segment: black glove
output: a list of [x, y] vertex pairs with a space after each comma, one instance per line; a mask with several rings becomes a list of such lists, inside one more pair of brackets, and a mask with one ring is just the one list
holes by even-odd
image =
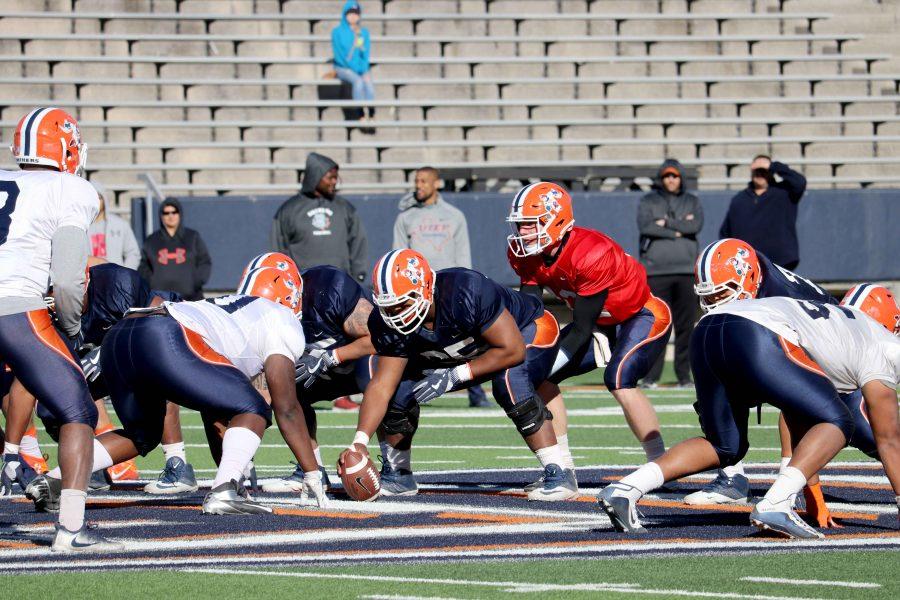
[[295, 368], [296, 380], [297, 384], [302, 384], [304, 388], [308, 388], [312, 386], [316, 379], [335, 366], [339, 363], [333, 351], [327, 351], [317, 355], [306, 354], [301, 357], [297, 363]]
[[449, 391], [462, 381], [458, 373], [457, 368], [441, 368], [426, 372], [426, 378], [416, 384], [413, 390], [414, 397], [418, 404], [425, 404]]
[[98, 378], [101, 372], [101, 368], [99, 363], [101, 346], [97, 346], [91, 350], [81, 358], [81, 366], [87, 381], [92, 382]]

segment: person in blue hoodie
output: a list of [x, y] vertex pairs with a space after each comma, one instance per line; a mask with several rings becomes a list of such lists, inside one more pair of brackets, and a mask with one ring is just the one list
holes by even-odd
[[[331, 34], [334, 68], [339, 79], [352, 85], [352, 96], [354, 100], [368, 101], [374, 99], [374, 88], [370, 71], [371, 45], [369, 31], [360, 25], [361, 13], [360, 4], [353, 0], [348, 0], [343, 7], [341, 23], [333, 29]], [[368, 120], [374, 117], [374, 107], [367, 106]], [[360, 120], [366, 121], [365, 113]]]

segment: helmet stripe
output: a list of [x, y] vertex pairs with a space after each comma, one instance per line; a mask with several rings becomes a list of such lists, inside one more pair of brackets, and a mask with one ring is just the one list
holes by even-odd
[[251, 270], [260, 267], [267, 257], [268, 257], [273, 253], [265, 253], [258, 256], [252, 260], [248, 268]]
[[538, 185], [545, 182], [538, 182], [529, 185], [521, 189], [515, 197], [513, 203], [512, 212], [517, 212], [521, 209], [521, 205], [524, 199], [533, 188]]
[[387, 254], [383, 259], [380, 270], [381, 290], [381, 294], [393, 294], [393, 289], [391, 282], [390, 272], [396, 257], [400, 254], [401, 250], [394, 250]]
[[249, 295], [254, 286], [256, 280], [258, 276], [261, 271], [260, 269], [251, 269], [248, 273], [239, 289], [237, 290], [237, 294], [242, 295]]
[[715, 250], [726, 240], [720, 240], [709, 245], [704, 252], [701, 259], [701, 267], [698, 271], [698, 275], [700, 276], [702, 282], [707, 283], [712, 280], [711, 269], [712, 256], [715, 254]]
[[[42, 117], [41, 113], [51, 109], [46, 109], [42, 107], [38, 107], [29, 113], [24, 120], [24, 124], [20, 139], [24, 146], [23, 151], [23, 156], [30, 156], [33, 147], [37, 146], [37, 132], [39, 127], [31, 128], [35, 122], [39, 123]], [[34, 138], [32, 141], [32, 135]]]
[[867, 284], [858, 284], [855, 292], [848, 303], [850, 306], [859, 307], [871, 291], [874, 285], [866, 283]]

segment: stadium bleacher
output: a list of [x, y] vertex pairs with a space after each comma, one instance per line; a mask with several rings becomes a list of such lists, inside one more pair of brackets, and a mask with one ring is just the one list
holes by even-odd
[[18, 118], [33, 105], [58, 104], [75, 111], [91, 149], [88, 173], [114, 189], [120, 202], [145, 190], [137, 174], [151, 172], [165, 192], [193, 194], [289, 191], [297, 186], [307, 151], [323, 151], [342, 163], [343, 188], [355, 191], [405, 190], [411, 171], [425, 161], [446, 169], [495, 176], [505, 167], [556, 164], [568, 168], [646, 167], [648, 171], [670, 154], [698, 170], [700, 189], [743, 186], [748, 157], [763, 150], [805, 170], [812, 187], [897, 186], [900, 72], [892, 30], [898, 5], [870, 0], [821, 1], [801, 0], [527, 0], [367, 1], [365, 20], [373, 35], [377, 115], [372, 136], [344, 120], [340, 107], [354, 103], [318, 100], [317, 90], [330, 66], [329, 33], [338, 16], [339, 2], [284, 0], [115, 0], [22, 0], [0, 16], [0, 89], [4, 90], [0, 124], [6, 142]]

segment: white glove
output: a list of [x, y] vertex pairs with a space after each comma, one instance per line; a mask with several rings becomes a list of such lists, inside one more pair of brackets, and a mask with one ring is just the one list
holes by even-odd
[[315, 500], [318, 508], [327, 508], [329, 505], [329, 500], [325, 492], [322, 480], [322, 474], [320, 470], [309, 472], [304, 472], [304, 475], [301, 494], [301, 499], [305, 499], [310, 498]]
[[86, 354], [81, 360], [81, 366], [87, 381], [92, 382], [98, 378], [101, 372], [101, 368], [99, 363], [101, 346], [98, 346]]

